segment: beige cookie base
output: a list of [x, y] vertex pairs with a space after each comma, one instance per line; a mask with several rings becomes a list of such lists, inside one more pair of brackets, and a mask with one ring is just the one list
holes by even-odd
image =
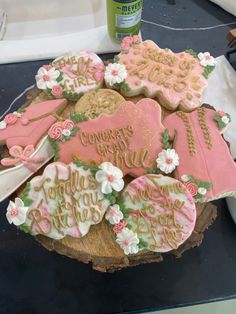
[[[48, 250], [57, 252], [58, 253], [85, 263], [89, 263], [91, 262], [93, 269], [103, 272], [114, 271], [131, 266], [156, 262], [162, 262], [166, 255], [152, 252], [141, 252], [135, 255], [126, 256], [115, 241], [113, 232], [107, 221], [103, 220], [100, 224], [91, 227], [90, 232], [84, 237], [80, 239], [76, 239], [68, 236], [61, 240], [55, 240], [42, 236], [36, 236], [36, 240]], [[181, 257], [184, 252], [201, 244], [204, 236], [204, 231], [212, 224], [216, 217], [217, 213], [216, 207], [209, 203], [205, 204], [197, 204], [197, 220], [195, 228], [189, 239], [176, 250], [169, 252], [177, 257]]]
[[[114, 271], [131, 266], [148, 263], [158, 262], [162, 262], [166, 255], [152, 252], [140, 252], [139, 254], [126, 256], [120, 248], [115, 242], [114, 235], [108, 222], [104, 220], [99, 224], [91, 227], [90, 232], [84, 237], [80, 239], [76, 239], [68, 236], [61, 240], [55, 240], [42, 236], [36, 236], [35, 239], [49, 251], [54, 251], [58, 253], [85, 263], [91, 263], [93, 268], [101, 272]], [[179, 257], [183, 254], [182, 253], [192, 248], [200, 245], [204, 236], [204, 232], [215, 220], [217, 213], [216, 207], [210, 203], [204, 204], [197, 203], [197, 220], [195, 228], [190, 238], [177, 249], [169, 253]], [[27, 94], [27, 101], [23, 108], [32, 102], [40, 102], [46, 100], [47, 96], [36, 88], [34, 88]], [[74, 102], [69, 101], [67, 107], [61, 115], [64, 118], [69, 118], [74, 112]], [[135, 97], [129, 98], [127, 96], [126, 100], [130, 100], [136, 103], [143, 98], [143, 94]], [[22, 185], [11, 198], [13, 199], [22, 192], [24, 185]], [[33, 176], [41, 174], [43, 172], [43, 168], [35, 174]], [[163, 116], [168, 115], [168, 111], [164, 110]], [[128, 177], [126, 183], [128, 183], [129, 179]]]

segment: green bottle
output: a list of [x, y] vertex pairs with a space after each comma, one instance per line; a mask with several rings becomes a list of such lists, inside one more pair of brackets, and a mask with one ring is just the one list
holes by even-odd
[[108, 32], [111, 38], [116, 41], [120, 41], [126, 36], [131, 36], [139, 34], [141, 23], [141, 16], [142, 10], [143, 0], [107, 0], [107, 14]]

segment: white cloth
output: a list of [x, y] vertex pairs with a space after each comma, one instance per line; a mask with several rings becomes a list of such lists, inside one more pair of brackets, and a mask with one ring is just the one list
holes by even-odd
[[19, 40], [6, 40], [0, 41], [0, 64], [36, 60], [51, 59], [68, 52], [69, 51], [89, 50], [98, 53], [102, 53], [119, 52], [119, 45], [111, 40], [107, 32], [107, 26], [105, 25], [99, 27], [75, 33], [42, 38]]
[[223, 9], [236, 16], [236, 1], [234, 0], [210, 0], [213, 2], [222, 7]]
[[216, 57], [217, 65], [214, 71], [210, 74], [208, 82], [208, 86], [203, 95], [203, 102], [211, 105], [217, 110], [226, 112], [230, 114], [232, 121], [228, 126], [224, 134], [225, 139], [230, 142], [230, 148], [234, 159], [236, 159], [236, 73], [230, 64], [224, 56]]

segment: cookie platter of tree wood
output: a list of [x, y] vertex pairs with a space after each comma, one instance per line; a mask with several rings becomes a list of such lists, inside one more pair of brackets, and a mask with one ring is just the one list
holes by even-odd
[[[121, 52], [105, 65], [95, 53], [85, 51], [61, 56], [39, 69], [35, 76], [37, 86], [29, 92], [27, 101], [16, 112], [8, 113], [0, 123], [0, 134], [3, 147], [0, 172], [0, 200], [11, 197], [6, 212], [6, 219], [20, 230], [32, 236], [47, 249], [85, 263], [91, 262], [93, 268], [100, 271], [112, 271], [139, 264], [165, 261], [165, 255], [170, 254], [179, 257], [187, 250], [200, 245], [205, 231], [216, 219], [216, 207], [209, 202], [223, 197], [236, 195], [235, 165], [222, 133], [231, 121], [229, 115], [201, 103], [202, 92], [207, 86], [207, 79], [217, 62], [209, 53], [197, 53], [192, 50], [176, 53], [167, 48], [163, 49], [150, 40], [140, 41], [138, 36], [124, 38], [121, 44]], [[222, 159], [215, 158], [219, 153]]]

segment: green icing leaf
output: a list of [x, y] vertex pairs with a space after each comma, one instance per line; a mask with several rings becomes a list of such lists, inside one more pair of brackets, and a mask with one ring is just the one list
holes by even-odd
[[54, 155], [54, 161], [57, 161], [59, 158], [60, 157], [59, 152], [60, 151], [59, 146], [56, 139], [53, 139], [48, 136], [48, 140], [53, 149], [55, 157]]
[[86, 115], [78, 114], [77, 113], [72, 115], [71, 116], [71, 120], [74, 122], [79, 122], [88, 120], [88, 117], [84, 116]]
[[208, 77], [210, 74], [215, 68], [215, 66], [209, 66], [209, 65], [205, 67], [203, 72], [203, 76], [207, 79], [208, 79]]
[[63, 73], [61, 71], [60, 74], [56, 80], [58, 82], [62, 81], [63, 79]]
[[115, 204], [117, 199], [118, 194], [119, 193], [113, 190], [112, 192], [108, 194], [104, 194], [104, 198], [108, 199], [111, 205]]
[[65, 91], [64, 90], [63, 95], [64, 97], [72, 101], [76, 101], [80, 99], [83, 95], [85, 93], [78, 93], [80, 94]]
[[18, 229], [22, 231], [31, 235], [33, 235], [33, 233], [30, 227], [25, 224], [21, 224], [23, 225], [18, 226]]
[[[197, 185], [199, 189], [200, 188], [205, 188], [208, 192], [208, 190], [212, 189], [213, 185], [211, 182], [203, 181], [199, 179], [194, 178], [192, 175], [186, 175], [188, 176], [188, 180], [193, 183]], [[194, 197], [195, 201], [200, 201], [204, 195], [202, 195], [199, 193], [197, 193]]]
[[138, 245], [139, 249], [146, 249], [148, 247], [148, 243], [141, 238], [139, 238], [139, 242]]
[[22, 113], [26, 111], [27, 110], [23, 108], [19, 108], [16, 110], [18, 113]]
[[113, 62], [114, 63], [119, 63], [119, 56], [117, 54], [115, 57], [114, 55]]
[[199, 57], [198, 56], [198, 52], [197, 54], [193, 49], [188, 49], [186, 50], [185, 51], [185, 52], [190, 54], [191, 55], [195, 58]]
[[[228, 124], [224, 123], [222, 120], [222, 116], [221, 116], [217, 114], [213, 117], [213, 120], [217, 122], [218, 126], [218, 129], [221, 130], [225, 128]], [[231, 122], [231, 118], [229, 114], [228, 113], [224, 114], [229, 118], [229, 123]]]
[[74, 137], [76, 134], [80, 129], [79, 127], [75, 127], [71, 130], [71, 134], [70, 137]]
[[125, 93], [129, 92], [131, 90], [127, 83], [125, 82], [121, 82], [123, 83], [119, 84], [120, 88], [120, 90], [124, 92]]
[[169, 131], [167, 128], [162, 135], [162, 141], [163, 147], [165, 150], [170, 148], [172, 147], [170, 143], [169, 136]]
[[121, 53], [124, 54], [128, 54], [130, 52], [127, 50], [122, 50]]
[[158, 168], [151, 168], [153, 169], [148, 169], [146, 173], [149, 174], [161, 174], [161, 170]]
[[21, 199], [26, 207], [29, 207], [33, 202], [34, 201], [28, 198], [28, 197], [30, 189], [31, 189], [30, 182], [28, 182], [25, 187], [19, 198]]
[[73, 162], [76, 166], [81, 167], [83, 167], [84, 170], [90, 170], [94, 175], [99, 169], [100, 168], [96, 165], [90, 165], [85, 162], [82, 161], [75, 157], [73, 160]]

